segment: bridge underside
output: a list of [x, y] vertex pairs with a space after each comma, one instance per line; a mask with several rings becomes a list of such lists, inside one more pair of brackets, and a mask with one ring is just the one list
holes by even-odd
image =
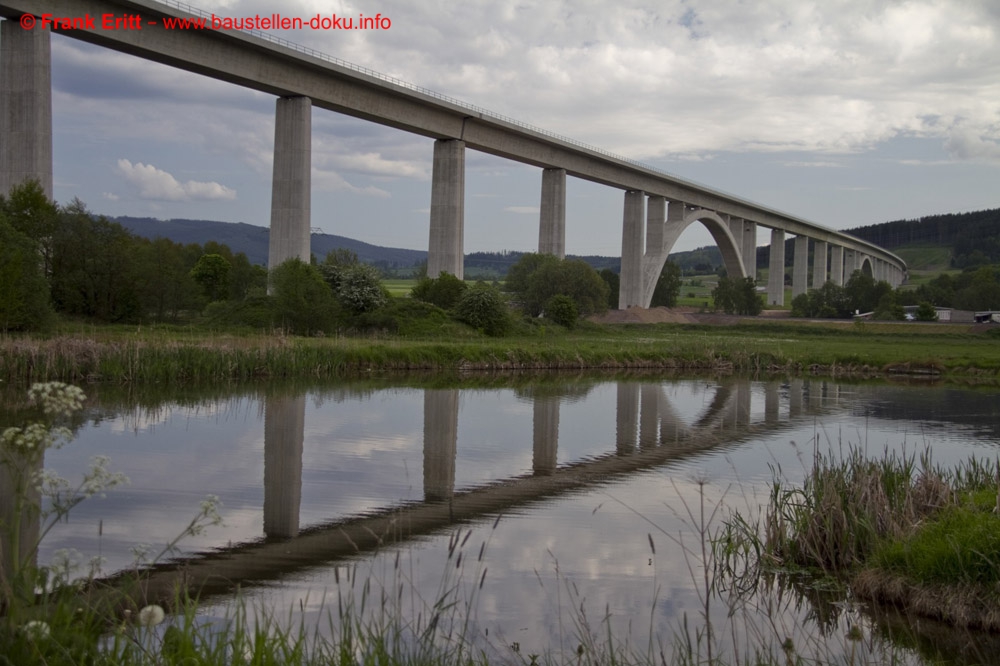
[[[471, 148], [542, 168], [538, 251], [565, 256], [567, 174], [625, 190], [620, 307], [648, 307], [662, 266], [682, 231], [697, 220], [706, 226], [720, 248], [729, 276], [756, 277], [756, 227], [770, 228], [774, 236], [790, 233], [796, 237], [793, 272], [793, 295], [808, 289], [808, 240], [814, 243], [813, 289], [828, 278], [841, 285], [855, 269], [897, 286], [905, 278], [905, 265], [898, 257], [864, 241], [676, 178], [463, 106], [244, 34], [213, 31], [169, 31], [145, 27], [141, 34], [126, 31], [84, 30], [66, 31], [68, 36], [279, 96], [276, 106], [269, 267], [293, 257], [308, 260], [310, 235], [311, 107], [316, 106], [434, 138], [428, 267], [431, 277], [444, 272], [464, 276], [464, 188], [465, 148]], [[52, 135], [50, 39], [48, 30], [23, 30], [17, 20], [2, 20], [0, 26], [0, 193], [28, 179], [37, 179], [52, 197]], [[15, 19], [25, 13], [92, 14], [132, 7], [150, 15], [183, 16], [184, 12], [144, 0], [0, 0], [0, 15]], [[768, 303], [784, 303], [784, 254], [772, 244]]]

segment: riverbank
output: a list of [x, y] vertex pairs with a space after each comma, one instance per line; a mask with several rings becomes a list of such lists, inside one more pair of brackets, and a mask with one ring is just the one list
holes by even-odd
[[540, 326], [529, 334], [500, 338], [475, 335], [407, 338], [380, 335], [307, 338], [283, 335], [244, 334], [183, 327], [76, 327], [49, 336], [11, 335], [0, 338], [0, 380], [18, 386], [37, 381], [141, 383], [175, 382], [192, 383], [299, 377], [336, 377], [400, 371], [484, 371], [639, 368], [719, 372], [723, 373], [881, 377], [901, 374], [987, 381], [1000, 379], [1000, 339], [988, 332], [977, 332], [966, 326], [926, 325], [852, 324], [734, 319], [719, 324], [585, 324], [570, 332], [557, 326]]

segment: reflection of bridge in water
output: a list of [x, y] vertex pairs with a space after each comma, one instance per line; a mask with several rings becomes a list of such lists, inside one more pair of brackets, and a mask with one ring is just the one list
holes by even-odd
[[[459, 426], [459, 389], [425, 389], [423, 435], [423, 502], [402, 503], [377, 509], [368, 513], [300, 529], [299, 518], [301, 499], [306, 395], [266, 397], [264, 413], [264, 538], [190, 556], [153, 568], [144, 587], [147, 601], [170, 602], [180, 582], [204, 596], [229, 591], [239, 583], [272, 580], [301, 569], [324, 565], [390, 544], [430, 535], [457, 522], [475, 520], [620, 479], [635, 472], [650, 469], [707, 451], [786, 429], [805, 417], [828, 412], [838, 401], [840, 387], [815, 380], [792, 380], [787, 386], [774, 382], [763, 385], [763, 410], [752, 411], [753, 388], [750, 380], [727, 380], [719, 384], [705, 408], [688, 421], [673, 404], [662, 383], [618, 382], [614, 451], [558, 466], [559, 420], [564, 397], [549, 388], [524, 391], [533, 404], [532, 473], [494, 481], [469, 489], [456, 489], [455, 476]], [[0, 503], [0, 510], [10, 510], [8, 498]]]

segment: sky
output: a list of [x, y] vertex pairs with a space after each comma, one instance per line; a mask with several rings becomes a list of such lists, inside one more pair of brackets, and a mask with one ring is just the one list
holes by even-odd
[[[995, 0], [618, 0], [466, 0], [198, 0], [194, 5], [224, 18], [260, 15], [389, 18], [388, 29], [274, 31], [285, 39], [649, 165], [676, 176], [836, 229], [936, 214], [1000, 207], [1000, 3]], [[52, 40], [55, 199], [63, 204], [79, 197], [95, 214], [206, 219], [269, 225], [275, 97], [55, 35]], [[428, 248], [432, 140], [316, 108], [312, 111], [312, 227], [387, 247]], [[541, 170], [469, 150], [466, 156], [465, 251], [537, 250]], [[569, 254], [621, 255], [622, 191], [569, 177], [568, 182], [566, 247]], [[708, 233], [696, 225], [682, 234], [675, 251], [712, 243]]]

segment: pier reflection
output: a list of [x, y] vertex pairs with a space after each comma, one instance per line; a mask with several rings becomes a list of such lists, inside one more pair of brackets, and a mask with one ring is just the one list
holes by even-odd
[[[211, 556], [192, 556], [152, 571], [147, 600], [168, 601], [182, 578], [202, 595], [228, 590], [236, 583], [274, 579], [303, 567], [315, 566], [388, 544], [429, 534], [455, 523], [513, 510], [526, 504], [596, 486], [721, 446], [734, 446], [748, 438], [789, 427], [794, 419], [821, 412], [827, 403], [822, 382], [793, 380], [783, 388], [778, 383], [755, 384], [743, 379], [725, 379], [706, 385], [692, 396], [680, 396], [676, 402], [667, 392], [668, 382], [620, 381], [615, 384], [614, 437], [603, 454], [558, 463], [561, 405], [579, 397], [579, 387], [563, 391], [557, 386], [518, 390], [520, 399], [530, 401], [532, 450], [530, 468], [515, 476], [491, 479], [474, 487], [456, 487], [457, 458], [460, 453], [461, 390], [423, 388], [423, 502], [396, 502], [352, 516], [331, 517], [331, 521], [300, 528], [303, 458], [310, 445], [305, 439], [306, 396], [268, 396], [264, 401], [264, 538], [216, 550]], [[781, 408], [787, 403], [787, 418], [780, 418]]]

